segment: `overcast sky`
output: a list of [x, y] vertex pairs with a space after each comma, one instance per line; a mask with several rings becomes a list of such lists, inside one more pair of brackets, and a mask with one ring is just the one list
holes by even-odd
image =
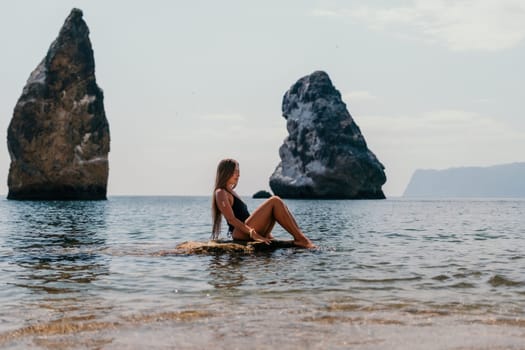
[[[96, 78], [105, 95], [105, 107], [112, 135], [108, 195], [207, 195], [211, 193], [217, 163], [221, 158], [234, 157], [241, 163], [240, 195], [250, 195], [261, 188], [269, 190], [268, 179], [279, 162], [278, 150], [287, 134], [285, 121], [281, 113], [282, 96], [296, 80], [317, 70], [324, 70], [329, 74], [371, 149], [386, 168], [387, 182], [383, 188], [387, 196], [401, 196], [414, 170], [421, 168], [440, 169], [459, 166], [480, 166], [525, 161], [525, 88], [525, 0], [317, 1], [302, 0], [230, 1], [110, 1], [94, 0], [60, 1], [20, 0], [0, 2], [0, 128], [5, 138], [14, 107], [31, 72], [43, 58], [71, 9], [77, 7], [83, 10], [95, 54]], [[7, 193], [7, 177], [10, 161], [5, 141], [0, 153], [0, 193]]]

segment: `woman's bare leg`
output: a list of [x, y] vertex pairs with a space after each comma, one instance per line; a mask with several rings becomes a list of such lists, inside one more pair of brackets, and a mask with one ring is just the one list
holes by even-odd
[[294, 218], [282, 200], [278, 196], [273, 196], [256, 209], [246, 221], [247, 225], [255, 229], [256, 232], [265, 237], [269, 237], [272, 229], [276, 221], [287, 231], [294, 237], [294, 241], [296, 245], [309, 248], [314, 247], [310, 240], [303, 234]]
[[274, 226], [276, 222], [276, 220], [271, 220], [268, 224], [266, 228], [262, 230], [261, 231], [260, 235], [264, 237], [269, 239], [273, 239], [272, 231]]

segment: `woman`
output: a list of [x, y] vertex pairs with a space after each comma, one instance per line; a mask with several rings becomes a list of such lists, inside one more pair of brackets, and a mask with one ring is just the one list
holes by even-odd
[[253, 240], [269, 244], [274, 237], [270, 234], [276, 221], [294, 237], [294, 245], [306, 248], [315, 248], [313, 244], [302, 232], [298, 226], [294, 218], [282, 200], [278, 196], [273, 196], [267, 200], [250, 215], [246, 205], [234, 191], [239, 179], [240, 173], [238, 162], [232, 159], [224, 159], [218, 164], [214, 192], [212, 203], [213, 229], [212, 239], [217, 239], [220, 233], [221, 225], [221, 214], [225, 217], [229, 228], [229, 234], [236, 240]]

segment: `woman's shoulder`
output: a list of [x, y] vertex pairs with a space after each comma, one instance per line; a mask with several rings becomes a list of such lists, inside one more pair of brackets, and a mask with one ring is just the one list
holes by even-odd
[[224, 196], [231, 197], [233, 196], [232, 193], [227, 190], [223, 188], [219, 188], [215, 190], [215, 196]]

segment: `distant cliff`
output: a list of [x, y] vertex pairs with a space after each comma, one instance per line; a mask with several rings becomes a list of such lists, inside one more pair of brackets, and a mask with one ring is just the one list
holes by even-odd
[[525, 197], [525, 163], [513, 163], [486, 167], [471, 167], [453, 168], [442, 170], [416, 170], [402, 196], [409, 197]]

